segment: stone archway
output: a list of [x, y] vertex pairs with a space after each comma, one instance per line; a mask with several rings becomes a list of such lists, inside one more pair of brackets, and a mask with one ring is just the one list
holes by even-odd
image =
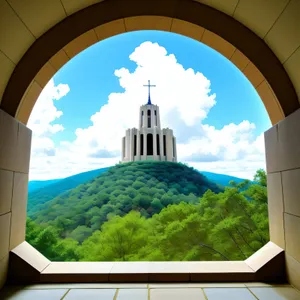
[[233, 62], [248, 78], [260, 95], [274, 124], [297, 109], [299, 105], [295, 91], [289, 77], [279, 60], [264, 41], [246, 27], [224, 13], [192, 0], [162, 0], [159, 5], [150, 0], [139, 1], [135, 0], [106, 0], [84, 9], [63, 20], [37, 39], [16, 66], [3, 95], [0, 107], [11, 115], [26, 123], [37, 96], [46, 83], [62, 65], [81, 51], [100, 40], [124, 32], [147, 29], [170, 31], [188, 36], [200, 41], [215, 49]]
[[[4, 91], [0, 106], [1, 133], [0, 164], [1, 205], [0, 220], [3, 224], [1, 234], [4, 243], [1, 247], [0, 268], [7, 269], [9, 249], [41, 273], [41, 267], [50, 263], [40, 260], [40, 264], [34, 261], [26, 252], [29, 248], [23, 243], [25, 234], [26, 203], [31, 133], [22, 123], [26, 123], [30, 113], [39, 94], [49, 79], [70, 59], [84, 49], [100, 40], [123, 32], [144, 29], [152, 29], [170, 31], [185, 35], [200, 41], [215, 49], [234, 63], [247, 77], [259, 93], [274, 125], [266, 134], [266, 143], [271, 241], [286, 251], [286, 261], [289, 280], [300, 288], [300, 240], [297, 229], [300, 224], [300, 211], [298, 182], [300, 177], [300, 142], [293, 136], [299, 136], [300, 130], [298, 97], [295, 89], [299, 92], [300, 80], [296, 70], [299, 64], [300, 42], [294, 24], [300, 24], [295, 13], [299, 7], [297, 0], [288, 1], [280, 10], [278, 5], [259, 7], [265, 20], [273, 19], [270, 26], [255, 27], [255, 17], [246, 18], [240, 17], [244, 25], [238, 22], [235, 13], [243, 11], [248, 0], [238, 2], [229, 10], [229, 3], [215, 9], [192, 0], [162, 0], [159, 5], [153, 0], [105, 0], [52, 23], [46, 32], [41, 25], [32, 25], [29, 17], [43, 11], [41, 7], [36, 10], [31, 10], [19, 3], [7, 0], [15, 15], [20, 18], [34, 34], [36, 40], [28, 42], [31, 46], [29, 50], [17, 53], [0, 39], [1, 58], [12, 73], [10, 79], [3, 75]], [[266, 262], [282, 252], [272, 245], [263, 250], [260, 263], [255, 256], [246, 263], [253, 272], [263, 269]], [[11, 21], [14, 17], [6, 4], [1, 4]], [[287, 28], [290, 30], [287, 38], [282, 31]], [[9, 26], [0, 29], [9, 32]], [[14, 27], [21, 32], [23, 27]], [[5, 25], [10, 24], [3, 17]], [[15, 45], [22, 44], [22, 38]]]

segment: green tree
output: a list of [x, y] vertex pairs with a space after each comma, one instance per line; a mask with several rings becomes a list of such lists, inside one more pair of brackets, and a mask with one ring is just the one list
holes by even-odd
[[109, 261], [113, 260], [126, 261], [130, 260], [147, 242], [146, 219], [140, 216], [140, 214], [136, 212], [131, 212], [122, 218], [118, 216], [116, 216], [102, 225], [101, 231], [97, 231], [83, 243], [79, 251], [82, 260], [95, 261]]
[[50, 201], [41, 204], [27, 221], [26, 240], [51, 260], [64, 261], [90, 260], [94, 261], [167, 260], [173, 261], [192, 260], [243, 260], [261, 247], [269, 240], [266, 174], [264, 170], [258, 170], [254, 177], [254, 182], [247, 180], [240, 183], [232, 182], [231, 186], [221, 190], [198, 172], [182, 164], [163, 162], [135, 162], [115, 166], [99, 177], [62, 194]]
[[77, 242], [81, 243], [92, 234], [92, 229], [82, 225], [83, 226], [78, 226], [76, 229], [71, 232], [70, 237], [74, 240], [79, 241]]

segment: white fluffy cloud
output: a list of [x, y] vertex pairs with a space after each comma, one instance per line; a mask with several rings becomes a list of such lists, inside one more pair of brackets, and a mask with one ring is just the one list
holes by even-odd
[[62, 84], [55, 86], [53, 80], [50, 80], [43, 90], [37, 102], [34, 107], [33, 113], [31, 115], [28, 124], [28, 126], [33, 132], [31, 155], [33, 161], [37, 157], [46, 155], [47, 156], [54, 156], [56, 150], [53, 142], [51, 138], [54, 134], [65, 129], [61, 124], [50, 124], [54, 121], [60, 117], [63, 113], [62, 111], [58, 111], [54, 103], [55, 100], [58, 100], [69, 92], [69, 88], [68, 85]]
[[210, 92], [210, 82], [203, 74], [190, 69], [186, 69], [178, 63], [174, 54], [168, 54], [165, 48], [160, 46], [156, 43], [146, 42], [135, 49], [129, 59], [136, 63], [136, 68], [132, 73], [124, 67], [114, 72], [119, 79], [120, 86], [124, 88], [124, 92], [110, 94], [106, 105], [102, 106], [100, 110], [91, 116], [92, 126], [85, 128], [77, 128], [74, 142], [63, 142], [56, 148], [51, 138], [55, 133], [64, 129], [61, 125], [51, 123], [63, 114], [55, 108], [54, 102], [68, 93], [69, 88], [66, 84], [55, 85], [53, 79], [49, 82], [37, 102], [29, 121], [29, 126], [33, 131], [33, 141], [30, 178], [41, 179], [63, 177], [87, 170], [114, 164], [120, 160], [121, 139], [127, 128], [137, 127], [139, 107], [147, 102], [147, 89], [143, 86], [149, 79], [157, 86], [151, 90], [152, 102], [160, 107], [161, 120], [162, 126], [172, 128], [177, 139], [177, 150], [179, 160], [203, 170], [222, 173], [251, 178], [257, 168], [264, 167], [264, 143], [263, 136], [255, 137], [254, 133], [255, 125], [246, 120], [238, 124], [227, 124], [220, 130], [203, 123], [212, 107], [216, 104], [216, 95]]

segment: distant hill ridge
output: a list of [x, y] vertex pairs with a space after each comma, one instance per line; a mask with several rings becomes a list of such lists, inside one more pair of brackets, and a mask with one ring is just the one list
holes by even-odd
[[211, 181], [217, 184], [225, 187], [230, 185], [230, 181], [234, 181], [237, 183], [243, 182], [246, 179], [224, 174], [215, 173], [204, 171], [197, 171], [199, 172], [205, 176]]
[[30, 211], [33, 207], [37, 205], [42, 204], [54, 198], [60, 194], [65, 192], [93, 179], [103, 173], [107, 171], [109, 167], [105, 168], [94, 170], [81, 173], [62, 179], [55, 179], [43, 181], [29, 181], [28, 190], [28, 201], [27, 210]]
[[29, 181], [28, 188], [28, 193], [30, 193], [34, 191], [45, 187], [51, 184], [56, 183], [64, 179], [52, 179], [50, 180], [35, 180]]
[[[54, 179], [42, 181], [29, 181], [28, 194], [28, 202], [27, 209], [30, 217], [33, 213], [42, 209], [43, 204], [66, 192], [75, 188], [80, 185], [88, 182], [94, 179], [98, 176], [105, 173], [108, 170], [114, 167], [107, 167], [80, 173], [75, 175], [73, 175], [63, 179]], [[200, 173], [206, 177], [209, 181], [223, 187], [228, 186], [230, 181], [233, 180], [236, 182], [242, 182], [244, 179], [239, 178], [227, 175], [203, 171], [193, 170]]]
[[[57, 192], [61, 193], [65, 191], [73, 188], [80, 184], [84, 183], [98, 176], [108, 170], [111, 167], [106, 167], [77, 174], [61, 179], [55, 179], [40, 181], [37, 180], [29, 181], [28, 188], [28, 192], [31, 196], [34, 191], [41, 190], [42, 193], [47, 194], [51, 191], [53, 192], [52, 195], [57, 193]], [[245, 179], [240, 178], [229, 175], [196, 170], [205, 176], [211, 181], [219, 185], [224, 186], [228, 186], [230, 181], [233, 180], [238, 183], [244, 181]], [[40, 194], [40, 192], [36, 192], [36, 195]]]

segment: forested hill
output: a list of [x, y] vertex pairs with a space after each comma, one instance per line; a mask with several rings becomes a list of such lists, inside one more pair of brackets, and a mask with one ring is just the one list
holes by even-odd
[[[221, 192], [197, 172], [178, 163], [147, 163], [142, 164], [130, 163], [114, 167], [97, 178], [52, 200], [50, 204], [44, 204], [44, 210], [33, 220], [27, 217], [26, 240], [50, 260], [55, 261], [167, 261], [244, 260], [269, 241], [266, 175], [265, 170], [257, 170], [252, 183], [245, 181], [239, 183], [233, 182]], [[200, 197], [195, 196], [209, 187], [215, 192], [208, 190]], [[191, 190], [194, 194], [188, 194]]]
[[240, 183], [244, 181], [245, 181], [245, 179], [225, 174], [221, 174], [204, 171], [199, 171], [201, 174], [208, 178], [208, 180], [209, 180], [219, 185], [224, 187], [228, 186], [232, 186], [230, 184], [231, 181], [237, 182], [235, 183]]
[[[107, 168], [103, 168], [89, 171], [70, 176], [66, 178], [60, 179], [55, 179], [40, 181], [29, 181], [28, 188], [28, 204], [27, 209], [30, 215], [35, 211], [39, 210], [39, 205], [44, 203], [50, 200], [64, 192], [74, 188], [81, 184], [85, 183], [91, 180], [107, 171], [110, 167], [105, 167]], [[228, 175], [209, 172], [196, 170], [206, 177], [209, 181], [213, 182], [218, 185], [225, 187], [230, 185], [230, 181], [234, 181], [237, 183], [243, 182], [244, 179], [239, 178]]]
[[58, 182], [64, 179], [52, 179], [50, 180], [35, 180], [29, 181], [28, 186], [28, 192], [29, 194], [37, 190], [41, 189]]
[[[104, 173], [90, 181], [66, 192], [39, 206], [37, 211], [29, 211], [29, 216], [38, 223], [47, 223], [56, 227], [61, 232], [63, 237], [69, 236], [79, 240], [84, 239], [94, 231], [100, 229], [101, 225], [114, 215], [124, 216], [132, 210], [140, 212], [142, 216], [148, 218], [170, 204], [177, 204], [181, 202], [192, 203], [198, 203], [201, 196], [209, 189], [215, 192], [221, 191], [219, 187], [197, 171], [180, 163], [162, 162], [146, 162], [133, 162], [124, 164], [120, 164], [110, 168]], [[84, 232], [81, 239], [77, 237], [78, 232]]]
[[56, 179], [44, 181], [33, 181], [29, 182], [28, 191], [29, 192], [28, 197], [28, 201], [27, 210], [30, 215], [35, 211], [37, 211], [40, 209], [40, 205], [43, 204], [59, 195], [64, 192], [74, 188], [81, 184], [93, 179], [106, 171], [110, 168], [105, 168], [89, 171], [78, 174], [62, 179]]

